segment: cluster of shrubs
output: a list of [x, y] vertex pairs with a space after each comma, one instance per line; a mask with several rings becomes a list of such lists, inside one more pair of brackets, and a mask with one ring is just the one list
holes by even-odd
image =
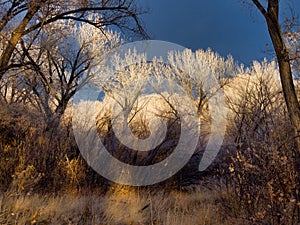
[[235, 98], [228, 99], [228, 105], [230, 109], [228, 135], [231, 139], [234, 146], [233, 150], [227, 152], [226, 158], [220, 168], [221, 175], [227, 190], [227, 194], [223, 199], [223, 206], [226, 213], [232, 217], [240, 219], [242, 224], [298, 224], [300, 217], [300, 210], [299, 187], [298, 179], [299, 175], [296, 166], [296, 157], [295, 138], [292, 125], [290, 122], [279, 81], [273, 73], [263, 73], [262, 76], [252, 77], [248, 77], [242, 76], [235, 80], [236, 84], [231, 84], [233, 89], [231, 93], [235, 93]]
[[[274, 73], [273, 67], [269, 65], [265, 67], [256, 65], [256, 76], [245, 75], [234, 78], [224, 88], [229, 111], [228, 118], [228, 127], [225, 141], [227, 145], [223, 149], [216, 162], [206, 173], [198, 173], [197, 167], [208, 136], [205, 129], [200, 139], [199, 145], [189, 164], [173, 177], [162, 184], [161, 187], [180, 187], [197, 183], [203, 175], [213, 176], [217, 182], [221, 183], [223, 194], [221, 200], [222, 208], [227, 217], [237, 218], [241, 224], [297, 224], [300, 218], [299, 175], [296, 166], [294, 138], [292, 125], [289, 119], [279, 81]], [[21, 104], [5, 105], [0, 108], [0, 190], [5, 191], [14, 189], [18, 192], [70, 190], [97, 187], [107, 190], [110, 183], [92, 170], [82, 158], [73, 136], [71, 119], [63, 118], [58, 128], [50, 129], [38, 112]], [[109, 113], [102, 112], [98, 117], [98, 132], [107, 148], [113, 156], [126, 163], [137, 165], [149, 165], [160, 161], [169, 155], [176, 146], [180, 132], [180, 122], [172, 108], [166, 108], [166, 112], [161, 110], [160, 115], [166, 122], [168, 129], [165, 141], [153, 150], [146, 153], [139, 153], [128, 149], [118, 142], [113, 131]], [[130, 125], [133, 132], [138, 138], [146, 138], [149, 134], [148, 122], [145, 118], [137, 116], [140, 109], [134, 109], [131, 115], [135, 116]], [[206, 116], [209, 122], [209, 112]]]

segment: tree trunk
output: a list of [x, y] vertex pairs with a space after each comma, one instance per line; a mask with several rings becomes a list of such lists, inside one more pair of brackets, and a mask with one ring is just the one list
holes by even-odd
[[[299, 103], [295, 89], [291, 67], [290, 62], [290, 58], [289, 53], [284, 42], [279, 22], [279, 0], [268, 0], [268, 7], [267, 11], [260, 3], [259, 0], [252, 0], [252, 1], [264, 16], [266, 20], [268, 28], [269, 34], [271, 38], [278, 62], [281, 82], [283, 92], [290, 120], [292, 124], [294, 131], [295, 149], [294, 147], [295, 161], [295, 166], [298, 172], [297, 185], [298, 189], [300, 190], [300, 132], [300, 107]], [[299, 201], [300, 198], [300, 193], [296, 193]]]
[[293, 81], [293, 77], [291, 69], [289, 53], [284, 42], [278, 18], [279, 18], [279, 0], [268, 0], [268, 8], [266, 11], [265, 9], [258, 0], [251, 0], [265, 17], [267, 23], [269, 34], [271, 38], [278, 62], [281, 82], [285, 100], [291, 122], [294, 128], [295, 135], [296, 149], [296, 153], [299, 162], [300, 156], [300, 107], [294, 85]]
[[6, 47], [0, 57], [0, 81], [8, 68], [9, 62], [11, 58], [17, 44], [21, 39], [28, 24], [35, 14], [40, 8], [41, 7], [37, 5], [30, 8], [27, 13], [18, 26], [14, 29]]
[[279, 66], [280, 76], [283, 91], [285, 100], [287, 107], [290, 119], [293, 125], [295, 133], [296, 145], [297, 151], [300, 156], [300, 107], [295, 89], [290, 63], [289, 53], [284, 42], [280, 28], [278, 20], [278, 0], [269, 0], [268, 10], [266, 19], [270, 36], [275, 50]]

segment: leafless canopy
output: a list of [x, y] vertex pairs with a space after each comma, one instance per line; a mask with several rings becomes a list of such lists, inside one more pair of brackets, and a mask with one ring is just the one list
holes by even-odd
[[[16, 50], [16, 46], [27, 36], [31, 35], [33, 40], [37, 37], [44, 26], [59, 20], [73, 20], [88, 23], [100, 29], [111, 25], [117, 27], [122, 30], [128, 30], [146, 37], [148, 37], [142, 26], [139, 16], [143, 11], [139, 9], [134, 0], [71, 0], [67, 1], [49, 0], [43, 0], [39, 1], [33, 0], [0, 0], [0, 28], [1, 36], [0, 40], [1, 44], [0, 49], [0, 81], [7, 70], [13, 68], [23, 66], [19, 63], [12, 59]], [[98, 15], [97, 19], [89, 16], [90, 14]]]

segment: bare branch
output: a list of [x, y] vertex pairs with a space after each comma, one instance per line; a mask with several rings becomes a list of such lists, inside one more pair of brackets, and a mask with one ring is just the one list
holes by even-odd
[[266, 19], [268, 17], [268, 13], [258, 0], [252, 0], [252, 1], [256, 6], [259, 10], [264, 16]]

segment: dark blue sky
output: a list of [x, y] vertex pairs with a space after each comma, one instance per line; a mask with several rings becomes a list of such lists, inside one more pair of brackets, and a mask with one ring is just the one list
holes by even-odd
[[[200, 49], [206, 49], [209, 47], [223, 56], [230, 54], [239, 62], [248, 65], [254, 60], [261, 60], [265, 57], [272, 58], [266, 51], [271, 49], [265, 45], [271, 43], [265, 22], [261, 14], [253, 7], [249, 7], [242, 4], [240, 0], [186, 0], [182, 1], [170, 0], [139, 0], [141, 5], [148, 8], [149, 12], [142, 17], [147, 30], [152, 39], [162, 40], [176, 43], [193, 50]], [[288, 16], [291, 12], [290, 7], [294, 10], [296, 14], [300, 15], [300, 0], [281, 0], [281, 13], [282, 17]]]

